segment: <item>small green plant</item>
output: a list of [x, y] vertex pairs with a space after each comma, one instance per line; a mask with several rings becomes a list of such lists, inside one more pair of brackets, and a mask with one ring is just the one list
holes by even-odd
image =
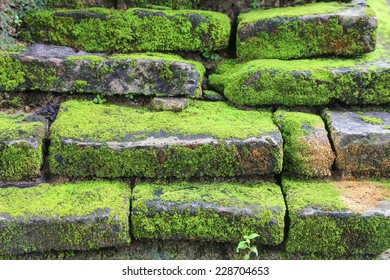
[[97, 95], [93, 100], [94, 103], [97, 104], [102, 104], [106, 103], [106, 99], [100, 95]]
[[260, 6], [260, 4], [258, 0], [253, 0], [251, 4], [251, 7], [254, 9], [258, 9]]
[[219, 54], [207, 51], [203, 52], [202, 54], [204, 58], [209, 59], [214, 61], [218, 61], [222, 58], [221, 57]]
[[259, 235], [255, 233], [253, 233], [249, 235], [244, 235], [243, 237], [245, 240], [239, 242], [239, 243], [236, 250], [238, 251], [236, 252], [240, 252], [240, 250], [243, 250], [245, 254], [244, 256], [244, 260], [249, 260], [251, 254], [254, 253], [257, 257], [258, 255], [258, 251], [256, 246], [254, 245], [251, 246], [251, 241], [258, 237]]

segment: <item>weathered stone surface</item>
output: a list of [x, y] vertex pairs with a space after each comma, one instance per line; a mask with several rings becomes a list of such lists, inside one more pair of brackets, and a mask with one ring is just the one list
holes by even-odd
[[0, 181], [5, 181], [28, 180], [36, 178], [40, 176], [40, 170], [43, 163], [43, 141], [45, 137], [46, 129], [46, 119], [40, 116], [28, 114], [14, 114], [10, 115], [0, 112]]
[[365, 55], [358, 59], [332, 59], [298, 60], [287, 61], [266, 59], [250, 61], [242, 64], [234, 60], [223, 61], [218, 67], [216, 73], [209, 76], [209, 83], [217, 90], [224, 93], [225, 97], [236, 103], [246, 105], [286, 105], [290, 106], [297, 105], [324, 105], [336, 99], [349, 104], [386, 104], [390, 102], [390, 57], [383, 49], [379, 49], [374, 52]]
[[242, 111], [221, 102], [194, 102], [182, 112], [154, 111], [147, 108], [132, 108], [113, 105], [96, 105], [91, 102], [68, 101], [62, 104], [57, 118], [51, 127], [51, 142], [49, 159], [51, 171], [58, 175], [73, 177], [133, 177], [131, 176], [162, 178], [169, 177], [186, 178], [196, 176], [212, 176], [217, 177], [241, 175], [257, 175], [281, 172], [282, 162], [282, 141], [280, 133], [272, 121], [272, 113], [265, 111]]
[[205, 100], [214, 101], [226, 101], [226, 98], [224, 97], [220, 94], [214, 91], [208, 90], [203, 90], [202, 92], [202, 96]]
[[152, 109], [159, 111], [172, 111], [179, 112], [185, 109], [189, 103], [189, 99], [183, 98], [159, 98], [157, 97], [152, 100], [150, 104]]
[[282, 59], [305, 58], [322, 55], [356, 56], [375, 50], [377, 22], [374, 11], [365, 5], [365, 0], [355, 0], [353, 5], [340, 3], [318, 3], [297, 7], [263, 10], [256, 10], [239, 16], [239, 22], [237, 34], [237, 56], [245, 60], [262, 59]]
[[32, 12], [24, 18], [24, 29], [19, 33], [22, 40], [46, 43], [72, 47], [91, 52], [123, 52], [160, 51], [214, 51], [224, 49], [228, 46], [231, 26], [229, 18], [224, 14], [208, 11], [185, 10], [181, 11], [163, 10], [157, 10], [137, 8], [125, 10], [93, 9]]
[[325, 126], [320, 116], [312, 114], [297, 112], [291, 112], [279, 110], [274, 113], [274, 120], [280, 129], [282, 135], [284, 156], [283, 166], [284, 170], [307, 177], [322, 177], [331, 175], [331, 170], [335, 157], [330, 144]]
[[197, 184], [183, 182], [185, 183], [173, 183], [168, 185], [154, 184], [140, 184], [135, 187], [132, 199], [132, 225], [134, 237], [138, 239], [146, 238], [151, 239], [200, 239], [221, 242], [239, 242], [244, 236], [255, 232], [260, 235], [257, 240], [260, 244], [277, 245], [283, 242], [285, 206], [283, 196], [280, 188], [277, 184], [266, 183], [247, 185], [235, 183]]
[[326, 111], [324, 114], [327, 120], [336, 154], [336, 168], [345, 176], [381, 177], [388, 178], [390, 175], [390, 112], [376, 112], [372, 111], [364, 112], [348, 112]]
[[55, 185], [43, 184], [36, 187], [22, 189], [16, 188], [0, 189], [0, 254], [21, 254], [29, 252], [36, 252], [55, 250], [84, 250], [118, 246], [130, 243], [129, 228], [130, 189], [125, 183], [94, 181], [90, 182], [70, 183]]
[[390, 247], [390, 181], [361, 182], [351, 181], [331, 182], [301, 181], [284, 178], [283, 185], [286, 195], [287, 206], [291, 222], [286, 247], [287, 252], [303, 255], [312, 255], [322, 259], [327, 258], [339, 259], [353, 255], [357, 257], [367, 254], [375, 255], [383, 252]]
[[121, 55], [90, 54], [82, 51], [78, 52], [70, 48], [50, 46], [35, 44], [28, 50], [18, 54], [0, 54], [0, 69], [3, 73], [0, 77], [0, 91], [14, 91], [35, 90], [55, 92], [68, 92], [109, 94], [117, 94], [173, 96], [182, 95], [195, 97], [200, 95], [200, 89], [205, 70], [203, 66], [197, 62], [185, 60], [178, 56], [154, 53]]

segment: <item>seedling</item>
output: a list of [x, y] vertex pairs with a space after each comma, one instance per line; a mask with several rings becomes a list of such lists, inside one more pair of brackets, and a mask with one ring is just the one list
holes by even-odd
[[258, 255], [258, 251], [256, 246], [254, 245], [251, 246], [251, 241], [258, 237], [259, 235], [255, 233], [253, 233], [249, 235], [244, 235], [243, 237], [245, 240], [239, 242], [239, 243], [236, 250], [237, 250], [238, 253], [241, 250], [245, 251], [244, 260], [249, 260], [251, 254], [254, 253], [257, 257]]

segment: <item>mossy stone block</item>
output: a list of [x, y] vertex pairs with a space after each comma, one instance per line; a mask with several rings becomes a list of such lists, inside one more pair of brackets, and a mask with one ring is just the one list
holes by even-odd
[[93, 93], [113, 95], [150, 95], [169, 96], [186, 95], [190, 97], [199, 97], [205, 69], [201, 63], [184, 59], [175, 55], [155, 53], [108, 55], [77, 52], [72, 48], [34, 44], [27, 50], [17, 54], [0, 54], [0, 67], [3, 71], [0, 75], [0, 91], [13, 91], [36, 90], [54, 92], [79, 93]]
[[93, 181], [89, 182], [67, 183], [56, 185], [44, 184], [34, 187], [21, 189], [12, 187], [0, 189], [0, 254], [21, 254], [29, 252], [40, 252], [54, 250], [86, 250], [126, 245], [130, 243], [129, 229], [130, 189], [127, 184], [119, 182]]
[[272, 245], [277, 245], [283, 242], [285, 206], [284, 201], [280, 187], [276, 184], [266, 183], [248, 185], [235, 183], [198, 184], [182, 182], [184, 183], [174, 183], [166, 185], [145, 183], [137, 185], [134, 190], [132, 198], [132, 217], [131, 222], [135, 239], [197, 239], [221, 242], [238, 242], [246, 235], [257, 232], [260, 236], [256, 241], [261, 244]]
[[43, 163], [43, 141], [45, 137], [46, 129], [46, 121], [43, 117], [35, 115], [21, 113], [19, 114], [7, 114], [0, 111], [0, 181], [7, 181], [28, 180], [36, 178], [40, 176], [40, 170]]
[[159, 51], [214, 51], [224, 49], [228, 47], [231, 26], [229, 18], [224, 14], [208, 11], [185, 10], [179, 11], [135, 8], [124, 10], [112, 10], [101, 8], [90, 8], [90, 9], [32, 12], [24, 18], [24, 30], [20, 32], [22, 40], [32, 41], [72, 47], [91, 52], [128, 52]]
[[323, 112], [328, 124], [336, 154], [336, 168], [341, 172], [343, 176], [356, 177], [379, 177], [390, 178], [390, 112], [377, 112], [373, 111], [355, 112], [329, 111]]
[[361, 181], [347, 181], [333, 182], [307, 181], [283, 178], [283, 184], [289, 216], [291, 222], [286, 247], [287, 252], [317, 258], [340, 259], [353, 256], [375, 255], [386, 251], [390, 246], [390, 181], [375, 181], [371, 182]]
[[383, 49], [379, 48], [374, 52], [367, 54], [357, 59], [328, 59], [296, 60], [286, 61], [271, 59], [262, 59], [242, 63], [236, 60], [228, 60], [219, 64], [215, 73], [209, 76], [209, 84], [230, 100], [238, 104], [255, 106], [260, 105], [285, 105], [289, 106], [300, 105], [325, 105], [336, 99], [348, 104], [386, 104], [390, 102], [390, 57]]
[[51, 127], [50, 168], [54, 174], [72, 177], [85, 177], [92, 176], [113, 178], [138, 176], [142, 177], [163, 178], [167, 177], [186, 178], [196, 176], [212, 176], [217, 177], [241, 175], [255, 175], [280, 173], [282, 164], [282, 140], [279, 131], [272, 121], [272, 113], [268, 111], [247, 111], [239, 110], [221, 102], [210, 102], [194, 101], [182, 112], [163, 111], [157, 112], [148, 108], [135, 108], [112, 105], [99, 105], [84, 101], [68, 101], [61, 105], [57, 118]]
[[263, 10], [256, 10], [240, 15], [237, 34], [237, 56], [245, 60], [262, 59], [285, 59], [308, 58], [323, 55], [356, 56], [375, 50], [377, 22], [374, 11], [370, 7], [360, 4], [355, 0], [353, 5], [333, 2], [329, 3], [314, 3], [303, 6]]
[[323, 177], [331, 175], [331, 170], [335, 157], [328, 139], [328, 135], [323, 121], [320, 116], [312, 114], [299, 112], [291, 112], [283, 110], [279, 110], [274, 113], [274, 121], [280, 129], [283, 139], [284, 159], [283, 166], [284, 170], [306, 177]]

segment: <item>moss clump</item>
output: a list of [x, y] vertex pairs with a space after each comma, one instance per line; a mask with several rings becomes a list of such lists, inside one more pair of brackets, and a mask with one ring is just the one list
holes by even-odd
[[41, 166], [43, 162], [42, 146], [45, 135], [45, 122], [43, 118], [34, 118], [25, 114], [15, 115], [7, 115], [3, 113], [0, 113], [0, 180], [16, 181], [17, 180], [27, 180], [35, 178], [39, 175]]
[[271, 105], [278, 104], [290, 106], [297, 105], [322, 105], [327, 104], [333, 99], [338, 99], [348, 104], [385, 104], [390, 102], [390, 73], [389, 58], [381, 48], [374, 52], [366, 55], [359, 59], [321, 59], [288, 61], [264, 59], [240, 63], [235, 60], [224, 61], [219, 65], [215, 74], [210, 75], [209, 82], [217, 90], [224, 93], [225, 97], [236, 103], [246, 105]]
[[[390, 245], [390, 219], [382, 214], [361, 214], [353, 212], [348, 212], [348, 208], [344, 201], [342, 200], [340, 190], [336, 188], [335, 184], [330, 182], [329, 183], [310, 181], [301, 181], [283, 178], [283, 186], [286, 196], [287, 206], [291, 222], [290, 230], [286, 246], [286, 250], [290, 253], [294, 253], [317, 256], [321, 256], [328, 259], [338, 259], [355, 255], [378, 254], [386, 250]], [[376, 183], [379, 185], [388, 185], [388, 183]]]
[[372, 117], [366, 116], [360, 116], [359, 118], [363, 121], [367, 123], [369, 123], [375, 125], [381, 125], [383, 124], [383, 120], [379, 118]]
[[201, 239], [222, 242], [238, 242], [244, 235], [256, 232], [260, 234], [259, 241], [262, 244], [276, 245], [281, 243], [283, 239], [284, 219], [285, 208], [282, 194], [279, 186], [270, 183], [247, 185], [229, 183], [211, 184], [193, 184], [184, 182], [167, 185], [153, 184], [141, 184], [135, 187], [132, 200], [133, 210], [132, 221], [133, 233], [136, 238], [189, 239]]
[[0, 212], [6, 217], [2, 221], [2, 230], [0, 234], [1, 253], [18, 254], [33, 251], [66, 250], [94, 249], [103, 247], [128, 244], [130, 242], [128, 216], [129, 218], [130, 192], [126, 183], [95, 181], [93, 182], [69, 183], [57, 185], [44, 184], [34, 187], [25, 189], [13, 188], [0, 189]]
[[278, 110], [274, 114], [273, 118], [275, 123], [280, 127], [283, 139], [284, 160], [283, 165], [285, 170], [308, 177], [318, 177], [331, 175], [330, 170], [332, 166], [334, 158], [323, 122], [320, 116], [298, 112], [290, 112], [282, 110]]
[[226, 48], [228, 44], [230, 32], [230, 22], [227, 16], [219, 13], [204, 11], [167, 11], [144, 9], [130, 9], [123, 11], [117, 10], [113, 11], [101, 8], [92, 8], [94, 9], [78, 10], [48, 11], [32, 13], [26, 17], [25, 22], [24, 36], [36, 41], [68, 46], [88, 51], [101, 52], [126, 52], [149, 51], [213, 51]]
[[[333, 55], [354, 56], [373, 51], [375, 49], [376, 37], [376, 25], [372, 23], [372, 18], [376, 15], [370, 8], [366, 8], [360, 12], [360, 18], [353, 22], [344, 20], [344, 16], [338, 16], [337, 12], [349, 9], [347, 5], [343, 3], [333, 3], [314, 3], [299, 7], [293, 7], [265, 10], [258, 10], [240, 15], [237, 37], [238, 41], [237, 48], [237, 56], [245, 60], [251, 60], [261, 58], [276, 58], [280, 59], [303, 58], [321, 55]], [[304, 16], [309, 15], [319, 15], [317, 20], [309, 20]], [[334, 14], [329, 18], [321, 19], [321, 14], [327, 15]]]
[[[270, 111], [242, 111], [231, 107], [224, 103], [194, 102], [185, 110], [179, 113], [167, 111], [156, 112], [146, 108], [129, 108], [113, 105], [94, 106], [91, 102], [68, 101], [62, 104], [58, 117], [51, 130], [52, 136], [50, 159], [50, 165], [53, 173], [74, 177], [82, 176], [115, 177], [131, 176], [188, 178], [194, 176], [213, 176], [217, 177], [252, 174], [280, 173], [282, 158], [281, 139], [277, 140], [278, 132], [272, 121]], [[271, 143], [265, 141], [246, 145], [242, 140], [252, 137], [270, 137], [276, 134]], [[179, 140], [199, 139], [200, 143], [182, 144], [168, 141], [167, 137]], [[87, 144], [78, 146], [77, 141], [85, 142]], [[142, 140], [147, 140], [146, 144], [137, 141]], [[226, 144], [229, 139], [234, 143]], [[202, 144], [204, 138], [206, 143]]]

